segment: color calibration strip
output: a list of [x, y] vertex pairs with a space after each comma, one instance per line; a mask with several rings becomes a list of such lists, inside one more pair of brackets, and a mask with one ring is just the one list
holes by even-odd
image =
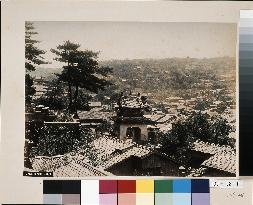
[[43, 183], [43, 204], [75, 204], [77, 205], [81, 203], [81, 181], [79, 180], [44, 180]]
[[162, 180], [139, 179], [141, 180], [45, 180], [43, 183], [43, 204], [59, 204], [106, 205], [210, 205], [210, 199], [209, 180], [205, 179], [184, 179]]
[[253, 115], [253, 10], [241, 10], [240, 13], [239, 36], [239, 122], [240, 142], [239, 157], [240, 155], [239, 166], [239, 170], [240, 176], [253, 176], [253, 171], [249, 165], [249, 160], [253, 154], [250, 151], [252, 147], [253, 139], [252, 140], [253, 132], [253, 128], [252, 130], [253, 122], [251, 119]]

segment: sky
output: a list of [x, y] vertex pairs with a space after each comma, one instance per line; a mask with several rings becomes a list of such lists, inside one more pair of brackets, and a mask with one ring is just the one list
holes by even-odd
[[82, 49], [87, 49], [95, 51], [100, 51], [99, 60], [124, 59], [165, 58], [182, 57], [203, 58], [207, 58], [229, 56], [236, 57], [236, 36], [237, 28], [236, 24], [228, 23], [175, 23], [171, 22], [167, 23], [133, 22], [87, 22], [81, 21], [77, 22], [65, 21], [60, 22], [52, 21], [35, 21], [34, 24], [35, 30], [39, 33], [33, 37], [41, 42], [37, 46], [46, 51], [45, 59], [52, 63], [44, 67], [59, 67], [59, 64], [52, 59], [56, 56], [49, 51], [53, 48], [67, 40], [80, 44]]

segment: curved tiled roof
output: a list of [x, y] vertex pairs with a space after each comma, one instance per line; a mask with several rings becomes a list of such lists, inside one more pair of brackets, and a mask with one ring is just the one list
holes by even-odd
[[228, 172], [234, 174], [236, 174], [236, 153], [231, 147], [227, 146], [220, 146], [212, 143], [212, 144], [206, 142], [200, 141], [195, 141], [192, 150], [210, 154], [213, 155], [201, 164], [202, 166], [209, 167]]

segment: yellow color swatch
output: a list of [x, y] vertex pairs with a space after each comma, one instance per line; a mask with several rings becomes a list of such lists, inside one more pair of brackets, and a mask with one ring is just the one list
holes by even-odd
[[[154, 193], [136, 193], [136, 204], [134, 205], [154, 205]], [[165, 203], [164, 205], [166, 205]]]
[[145, 180], [136, 180], [136, 193], [154, 193], [154, 180], [147, 180], [143, 179]]

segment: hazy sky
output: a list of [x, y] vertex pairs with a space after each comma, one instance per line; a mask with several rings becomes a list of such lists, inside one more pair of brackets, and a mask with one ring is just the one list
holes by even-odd
[[235, 56], [236, 52], [236, 33], [237, 29], [236, 24], [220, 23], [167, 23], [127, 22], [58, 22], [51, 21], [42, 22], [34, 22], [35, 29], [39, 33], [35, 38], [41, 41], [39, 47], [47, 52], [44, 57], [53, 63], [49, 67], [56, 67], [59, 65], [53, 59], [54, 55], [49, 50], [67, 40], [81, 44], [81, 49], [90, 49], [96, 51], [100, 51], [99, 60], [120, 59], [162, 58], [179, 57], [191, 57], [198, 58], [209, 57]]

